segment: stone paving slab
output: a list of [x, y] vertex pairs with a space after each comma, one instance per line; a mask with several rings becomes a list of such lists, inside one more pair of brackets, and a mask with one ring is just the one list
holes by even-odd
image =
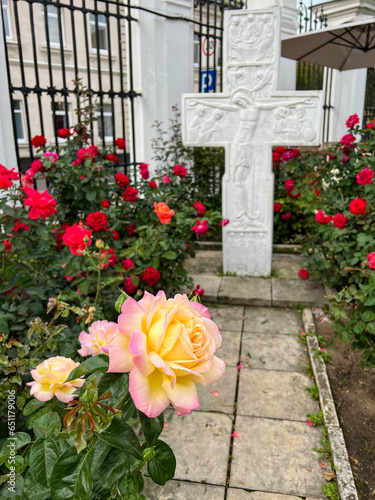
[[202, 273], [205, 274], [209, 273], [216, 274], [222, 273], [223, 265], [223, 256], [222, 251], [218, 250], [212, 250], [208, 251], [202, 250], [197, 250], [195, 253], [195, 258], [189, 258], [184, 261], [184, 266], [188, 273], [197, 275]]
[[242, 341], [241, 364], [245, 367], [249, 368], [273, 370], [281, 370], [302, 372], [302, 364], [307, 358], [302, 346], [298, 341], [298, 337], [291, 335], [268, 334], [262, 333], [254, 334], [245, 332], [243, 335]]
[[321, 430], [317, 428], [312, 428], [302, 422], [298, 422], [239, 416], [236, 422], [236, 432], [241, 434], [241, 438], [235, 438], [231, 474], [231, 486], [257, 491], [263, 491], [304, 497], [309, 496], [320, 498], [322, 494], [323, 472], [318, 463], [317, 454], [312, 449], [320, 445]]
[[309, 411], [315, 413], [319, 411], [319, 406], [317, 402], [312, 400], [310, 394], [305, 389], [306, 385], [310, 385], [309, 380], [304, 374], [294, 372], [247, 369], [245, 368], [241, 370], [239, 386], [238, 403], [237, 407], [239, 415], [243, 415], [293, 420], [306, 421], [306, 415]]
[[240, 345], [241, 339], [241, 335], [240, 331], [226, 331], [220, 330], [222, 338], [222, 345], [219, 350], [216, 351], [216, 355], [220, 358], [224, 360], [227, 366], [237, 366], [239, 358]]
[[155, 484], [151, 479], [145, 477], [145, 486], [144, 493], [149, 500], [224, 500], [225, 488], [221, 487], [196, 483], [172, 480], [170, 481], [163, 487]]
[[272, 278], [272, 305], [276, 307], [293, 307], [293, 305], [298, 304], [317, 307], [325, 305], [326, 301], [325, 296], [325, 291], [323, 286], [320, 282], [307, 280], [306, 281], [300, 280], [298, 281], [287, 279]]
[[231, 331], [235, 331], [240, 332], [242, 328], [244, 313], [244, 306], [230, 306], [220, 305], [219, 307], [215, 305], [206, 305], [206, 302], [204, 298], [203, 304], [207, 306], [213, 321], [214, 321], [220, 330]]
[[221, 280], [221, 276], [216, 276], [213, 274], [190, 274], [194, 282], [194, 289], [198, 284], [204, 291], [204, 297], [203, 302], [208, 302], [211, 300], [215, 302], [217, 301], [217, 294], [218, 296]]
[[172, 448], [176, 456], [177, 464], [175, 479], [186, 480], [198, 482], [205, 482], [216, 485], [226, 485], [228, 457], [232, 430], [232, 419], [229, 415], [196, 411], [189, 415], [178, 417], [175, 411], [167, 410], [164, 417], [169, 427], [164, 429], [162, 437]]
[[[298, 272], [302, 266], [297, 262], [292, 262], [285, 260], [273, 261], [272, 266], [272, 271], [276, 274], [277, 278], [288, 279], [292, 279], [296, 280], [301, 278], [298, 277]], [[294, 255], [290, 257], [295, 257]]]
[[[227, 366], [225, 373], [221, 379], [207, 387], [197, 384], [197, 389], [200, 405], [198, 411], [210, 411], [227, 413], [231, 415], [233, 414], [233, 410], [235, 399], [238, 371], [237, 367], [231, 367]], [[212, 395], [212, 391], [219, 392], [219, 396], [216, 397]]]
[[273, 493], [254, 491], [249, 492], [244, 490], [240, 489], [229, 488], [228, 493], [227, 500], [301, 500], [301, 497], [292, 496], [288, 495], [281, 495]]
[[244, 332], [257, 333], [288, 334], [299, 334], [302, 330], [302, 322], [301, 315], [296, 310], [291, 309], [260, 307], [245, 307]]
[[232, 304], [247, 304], [255, 306], [271, 306], [271, 280], [260, 278], [248, 278], [224, 276], [222, 279], [217, 300]]

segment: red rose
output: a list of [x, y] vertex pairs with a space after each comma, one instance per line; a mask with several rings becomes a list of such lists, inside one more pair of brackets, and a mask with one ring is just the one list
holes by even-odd
[[75, 255], [81, 255], [85, 251], [87, 247], [91, 245], [91, 231], [86, 228], [79, 225], [76, 222], [73, 226], [69, 226], [66, 230], [63, 236], [63, 243], [70, 248], [71, 253]]
[[156, 182], [151, 180], [149, 183], [150, 188], [154, 189], [157, 188], [157, 184]]
[[64, 233], [62, 232], [55, 232], [55, 239], [56, 245], [59, 250], [61, 250], [63, 249], [63, 245], [62, 247]]
[[285, 188], [288, 193], [293, 191], [295, 186], [295, 181], [291, 180], [293, 179], [289, 179], [285, 181]]
[[280, 154], [280, 155], [285, 152], [286, 148], [284, 146], [280, 146], [276, 148], [275, 149], [275, 153]]
[[371, 269], [375, 269], [375, 252], [371, 252], [371, 253], [367, 255], [369, 262], [368, 264]]
[[0, 176], [7, 176], [9, 179], [14, 180], [18, 180], [19, 178], [19, 173], [15, 171], [15, 169], [14, 168], [10, 169], [7, 169], [4, 165], [0, 164]]
[[334, 226], [342, 229], [345, 227], [349, 219], [342, 214], [338, 213], [333, 218], [333, 222]]
[[136, 225], [134, 224], [130, 225], [127, 225], [126, 229], [129, 236], [131, 236], [135, 233], [136, 229]]
[[341, 162], [345, 164], [346, 162], [347, 164], [350, 160], [350, 159], [347, 155], [344, 154], [341, 160]]
[[10, 240], [3, 240], [1, 243], [5, 246], [4, 251], [11, 251], [13, 247], [12, 245], [12, 241]]
[[361, 199], [355, 199], [350, 203], [349, 208], [350, 213], [354, 214], [355, 215], [361, 215], [365, 214], [366, 210], [367, 203], [365, 200]]
[[107, 218], [105, 214], [101, 212], [95, 212], [90, 214], [86, 217], [86, 221], [88, 226], [95, 231], [103, 231], [107, 229], [107, 222], [108, 224]]
[[341, 146], [343, 146], [349, 148], [354, 148], [354, 143], [356, 139], [352, 134], [347, 134], [343, 136], [340, 141]]
[[186, 168], [185, 168], [180, 165], [176, 165], [173, 167], [173, 171], [175, 175], [181, 177], [179, 178], [183, 178], [186, 177], [187, 173], [187, 172]]
[[149, 164], [143, 163], [142, 163], [139, 165], [141, 176], [144, 180], [147, 180], [149, 177], [149, 173], [148, 168]]
[[117, 260], [117, 256], [115, 254], [114, 249], [111, 248], [107, 251], [103, 249], [101, 251], [103, 255], [104, 252], [104, 256], [108, 259], [108, 262], [109, 266], [113, 266], [115, 265]]
[[130, 184], [130, 180], [129, 179], [126, 175], [120, 172], [115, 175], [115, 181], [117, 185], [121, 188], [124, 188]]
[[347, 119], [346, 124], [347, 128], [352, 129], [353, 129], [355, 125], [359, 123], [359, 117], [357, 114], [353, 114], [355, 115], [352, 115]]
[[[91, 158], [93, 160], [100, 153], [97, 147], [98, 146], [92, 145], [86, 148], [81, 148], [77, 153], [77, 158], [79, 163], [82, 163], [87, 159]], [[74, 162], [73, 162], [73, 164], [78, 164]]]
[[31, 141], [31, 145], [37, 148], [43, 148], [47, 142], [47, 140], [44, 136], [40, 135], [36, 135], [38, 136], [33, 137]]
[[375, 129], [375, 121], [371, 122], [370, 122], [366, 124], [366, 127], [370, 129], [374, 129], [373, 128]]
[[74, 135], [71, 133], [69, 128], [66, 128], [58, 130], [58, 137], [65, 139], [71, 137], [69, 136]]
[[316, 196], [320, 196], [320, 192], [321, 194], [320, 190], [315, 190], [315, 194]]
[[280, 203], [276, 202], [275, 204], [274, 202], [274, 212], [276, 213], [280, 212], [280, 209], [281, 211], [283, 205]]
[[45, 170], [45, 169], [40, 161], [41, 160], [36, 160], [32, 162], [30, 166], [31, 167], [30, 169], [33, 173], [35, 176], [35, 173], [40, 172], [44, 172]]
[[128, 201], [133, 204], [134, 202], [138, 200], [138, 190], [135, 188], [128, 186], [122, 195], [121, 196], [123, 197], [124, 201]]
[[279, 163], [281, 158], [280, 153], [274, 152], [272, 154], [272, 159], [273, 163]]
[[358, 184], [363, 185], [370, 184], [373, 182], [373, 178], [374, 174], [373, 170], [369, 169], [370, 168], [365, 168], [357, 175], [356, 180]]
[[160, 274], [157, 270], [152, 267], [146, 267], [146, 268], [145, 272], [140, 275], [142, 279], [147, 285], [152, 286], [156, 284], [160, 279]]
[[198, 295], [200, 298], [204, 295], [205, 291], [205, 290], [201, 288], [199, 284], [198, 284], [195, 289], [194, 289], [192, 293], [193, 293], [193, 297], [194, 296]]
[[301, 279], [306, 280], [310, 278], [310, 274], [308, 270], [304, 268], [303, 268], [298, 271], [298, 275]]
[[326, 216], [323, 210], [318, 210], [318, 211], [315, 216], [316, 220], [319, 224], [327, 224], [331, 222], [332, 218], [331, 216]]
[[121, 238], [120, 237], [119, 233], [115, 230], [111, 230], [112, 235], [113, 239], [113, 240], [117, 241]]
[[119, 163], [119, 159], [116, 154], [108, 154], [105, 156], [105, 160], [115, 163]]
[[117, 148], [121, 149], [125, 149], [126, 147], [126, 143], [124, 139], [122, 138], [118, 138], [115, 140], [115, 144]]
[[206, 208], [201, 202], [197, 202], [193, 204], [193, 208], [197, 211], [199, 216], [201, 217], [203, 216], [206, 209]]
[[224, 227], [230, 223], [229, 219], [223, 219], [225, 220], [221, 220], [219, 223], [219, 226], [222, 227]]
[[9, 188], [13, 185], [13, 181], [7, 176], [5, 175], [1, 175], [0, 173], [0, 189], [4, 189], [5, 190]]
[[209, 229], [208, 222], [207, 220], [202, 221], [196, 220], [196, 223], [191, 229], [193, 232], [194, 230], [197, 236], [201, 235], [204, 236], [208, 233]]
[[30, 188], [23, 188], [27, 196], [24, 200], [24, 205], [28, 205], [31, 207], [28, 216], [31, 219], [37, 219], [41, 216], [44, 220], [52, 215], [52, 214], [57, 213], [56, 206], [56, 201], [46, 190], [42, 193], [34, 189]]
[[292, 218], [292, 214], [293, 213], [289, 212], [285, 214], [281, 214], [281, 219], [284, 220], [288, 220]]
[[12, 230], [13, 232], [17, 232], [21, 229], [24, 231], [29, 231], [30, 229], [30, 227], [24, 223], [19, 220], [20, 219], [15, 219], [15, 224]]
[[292, 158], [296, 158], [300, 156], [300, 151], [297, 149], [291, 149], [284, 151], [284, 152], [281, 157], [281, 161], [283, 162], [287, 162], [291, 160]]
[[110, 207], [110, 203], [106, 200], [102, 200], [101, 205], [104, 208], [108, 208]]
[[126, 271], [130, 270], [130, 269], [135, 267], [135, 266], [134, 262], [131, 259], [127, 258], [129, 259], [124, 259], [121, 261], [121, 265]]
[[[136, 291], [139, 286], [139, 278], [136, 276], [131, 276], [133, 277], [129, 277], [125, 278], [124, 283], [124, 287], [123, 287], [125, 291], [128, 295], [132, 295]], [[132, 283], [134, 282], [132, 281], [136, 281], [136, 285]]]

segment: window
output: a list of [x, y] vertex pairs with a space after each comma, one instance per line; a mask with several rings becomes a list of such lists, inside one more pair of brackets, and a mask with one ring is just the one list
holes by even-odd
[[105, 16], [101, 14], [97, 15], [90, 13], [90, 24], [91, 40], [91, 44], [93, 49], [97, 50], [97, 40], [99, 43], [99, 48], [100, 52], [108, 52], [107, 35], [107, 24]]
[[9, 5], [8, 0], [2, 0], [2, 7], [3, 13], [4, 25], [5, 35], [7, 39], [11, 39], [12, 37], [11, 25], [10, 20], [10, 16]]
[[97, 110], [97, 113], [99, 133], [99, 137], [103, 140], [103, 134], [105, 141], [113, 141], [112, 110], [111, 104], [103, 104], [102, 112], [104, 125], [104, 132], [103, 129], [103, 125], [101, 117], [101, 110], [100, 106]]
[[[57, 7], [48, 4], [47, 9], [47, 19], [48, 25], [49, 43], [51, 47], [55, 47], [60, 48], [59, 22], [59, 18], [58, 11]], [[43, 28], [45, 43], [47, 43], [46, 29], [45, 20], [45, 10], [43, 5], [41, 5], [42, 13], [42, 18]], [[63, 43], [64, 45], [63, 25], [61, 17], [61, 27]]]
[[194, 33], [194, 64], [197, 65], [199, 64], [200, 58], [200, 35], [196, 33]]
[[16, 100], [14, 101], [13, 102], [13, 108], [14, 118], [16, 130], [17, 141], [25, 141], [25, 132], [23, 118], [22, 103], [20, 100]]
[[[70, 128], [72, 123], [71, 116], [70, 104], [68, 104], [67, 112], [66, 113], [65, 107], [65, 103], [63, 102], [53, 102], [51, 108], [52, 106], [52, 111], [54, 108], [55, 114], [55, 119], [56, 129], [57, 131], [64, 128]], [[58, 140], [64, 141], [64, 139], [60, 139]]]

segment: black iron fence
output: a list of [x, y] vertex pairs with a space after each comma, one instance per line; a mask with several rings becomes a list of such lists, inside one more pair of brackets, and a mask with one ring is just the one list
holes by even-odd
[[133, 86], [132, 35], [132, 23], [137, 20], [132, 17], [130, 6], [116, 0], [2, 0], [2, 19], [11, 104], [13, 111], [13, 128], [18, 162], [21, 170], [27, 169], [34, 156], [31, 138], [42, 133], [58, 149], [63, 144], [57, 133], [59, 129], [70, 127], [80, 120], [80, 116], [74, 117], [75, 110], [81, 106], [79, 81], [86, 90], [90, 106], [95, 108], [97, 119], [91, 126], [92, 139], [104, 147], [115, 146], [116, 137], [123, 137], [129, 145], [119, 157], [121, 164], [127, 167], [136, 164], [136, 147], [134, 129], [134, 99], [139, 95]]
[[195, 23], [194, 40], [194, 62], [196, 71], [198, 71], [198, 86], [199, 92], [218, 92], [222, 91], [223, 74], [222, 69], [223, 39], [223, 32], [224, 12], [226, 9], [231, 10], [244, 9], [244, 2], [241, 0], [194, 0], [194, 19]]
[[365, 99], [363, 115], [363, 127], [365, 127], [367, 123], [375, 120], [375, 68], [367, 68], [367, 79], [366, 84]]
[[[296, 85], [297, 90], [324, 90], [324, 100], [323, 133], [322, 142], [328, 141], [329, 135], [330, 111], [333, 108], [331, 104], [332, 80], [333, 71], [332, 68], [326, 68], [322, 66], [299, 61], [297, 64]], [[327, 16], [322, 5], [313, 6], [313, 0], [310, 0], [310, 6], [307, 6], [305, 2], [300, 1], [299, 6], [299, 33], [306, 33], [315, 30], [327, 27]]]

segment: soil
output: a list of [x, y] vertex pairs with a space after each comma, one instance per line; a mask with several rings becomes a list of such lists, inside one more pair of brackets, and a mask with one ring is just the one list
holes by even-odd
[[318, 335], [324, 336], [328, 341], [327, 349], [331, 355], [333, 364], [327, 364], [327, 369], [339, 419], [343, 431], [360, 499], [365, 500], [375, 500], [375, 369], [361, 371], [359, 365], [362, 351], [351, 351], [350, 344], [346, 344], [337, 338], [332, 346], [333, 329], [331, 321], [326, 316], [317, 314], [314, 318]]

